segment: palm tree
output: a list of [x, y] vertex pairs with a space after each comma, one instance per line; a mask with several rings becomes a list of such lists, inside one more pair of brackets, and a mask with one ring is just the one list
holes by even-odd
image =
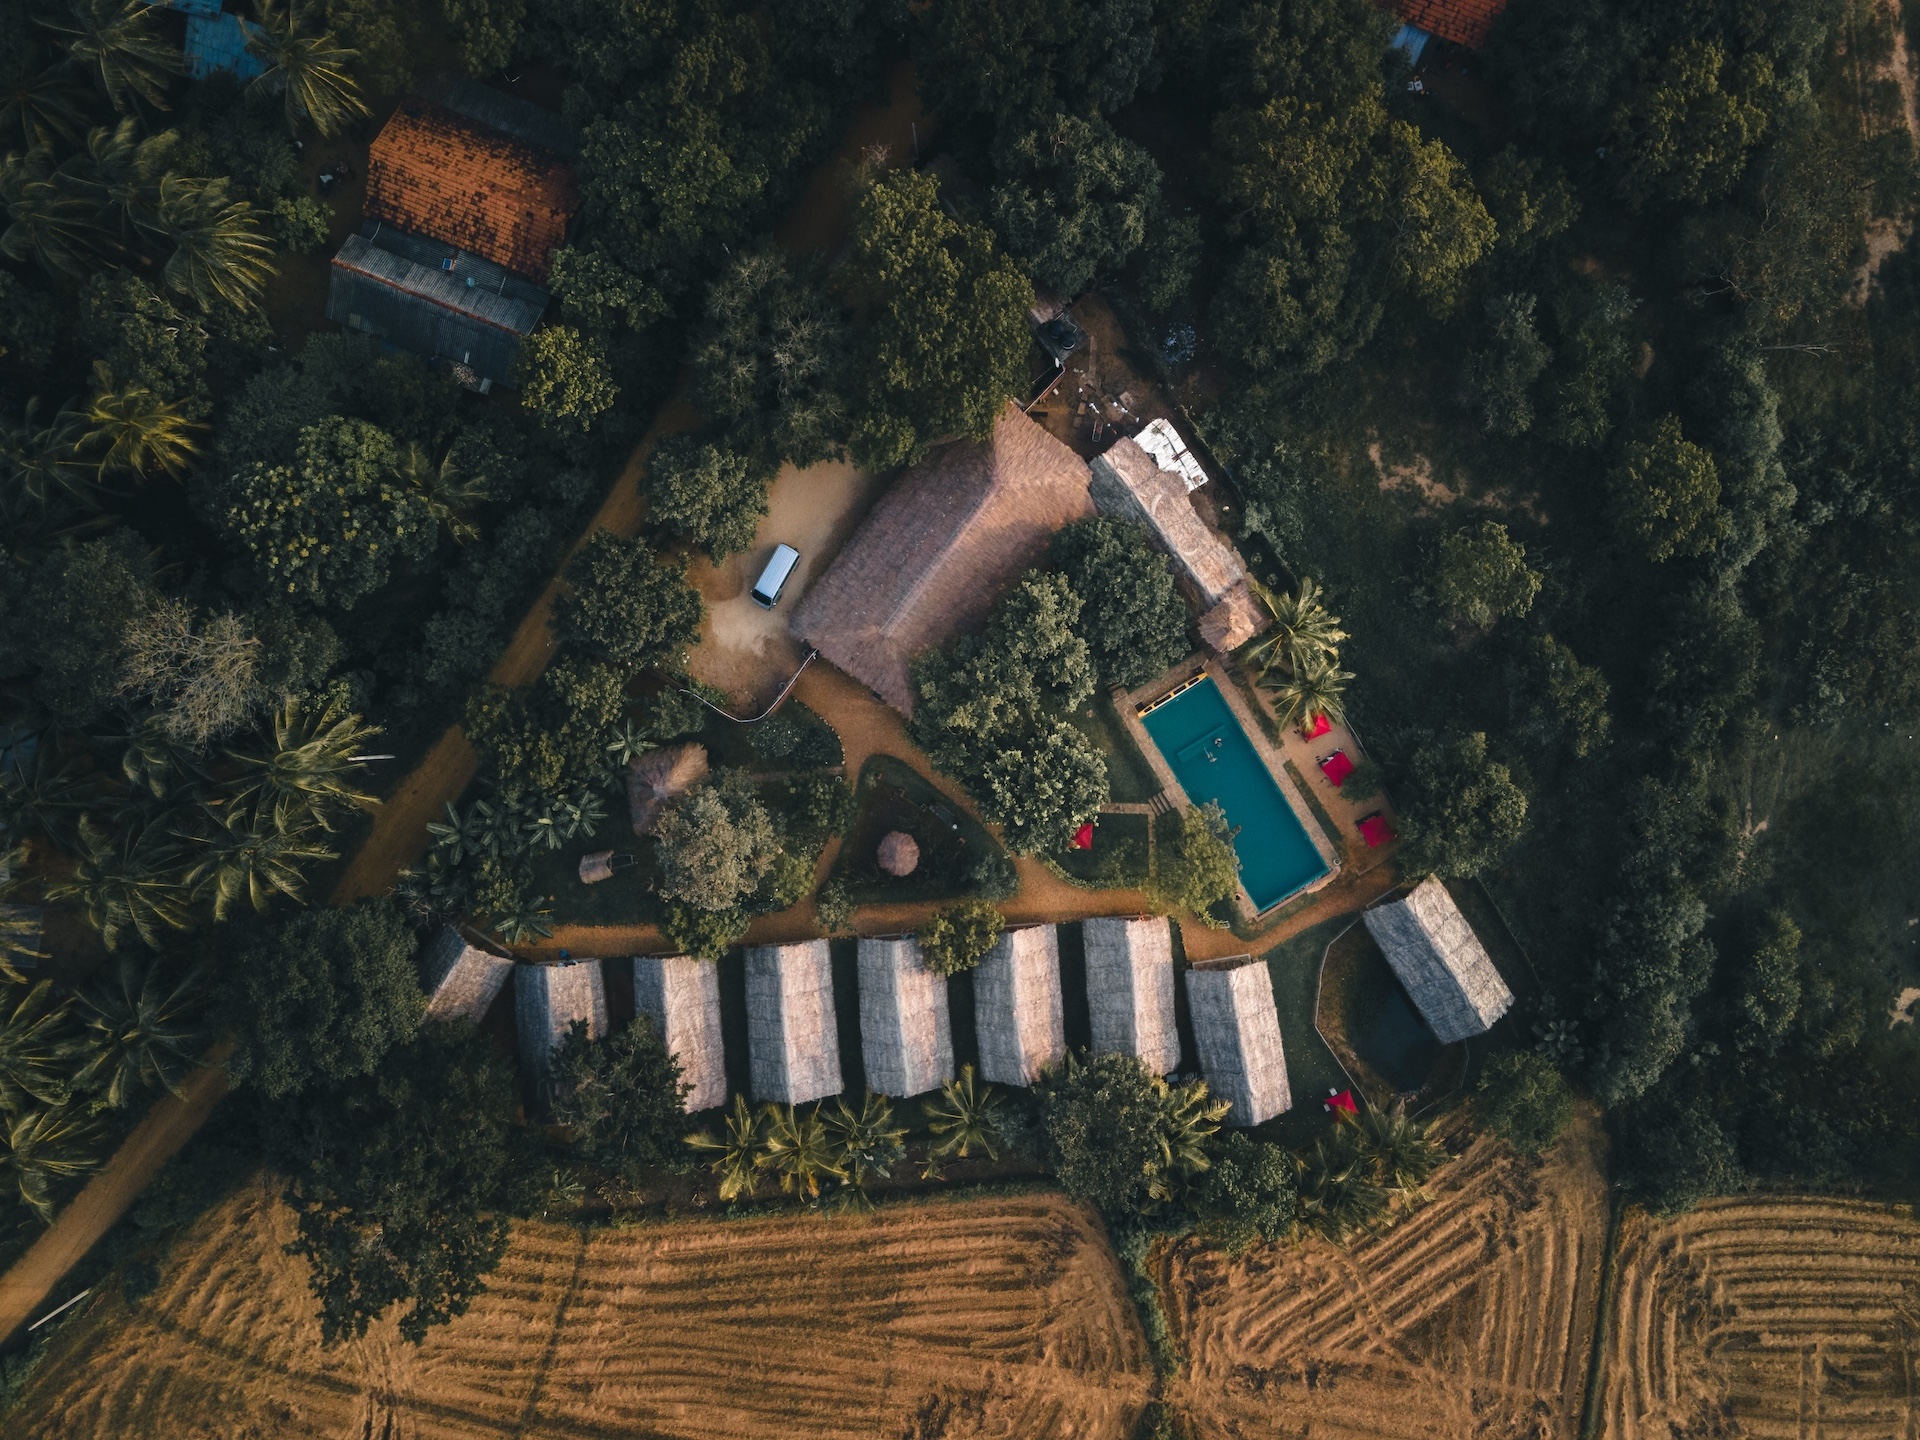
[[1300, 1212], [1304, 1223], [1335, 1244], [1343, 1244], [1351, 1237], [1374, 1226], [1389, 1204], [1387, 1194], [1374, 1180], [1365, 1161], [1337, 1136], [1320, 1138], [1302, 1162], [1299, 1183]]
[[809, 1199], [818, 1199], [822, 1181], [848, 1178], [828, 1127], [817, 1107], [803, 1115], [794, 1105], [766, 1106], [759, 1165], [776, 1173], [783, 1193], [804, 1193]]
[[730, 1202], [744, 1195], [751, 1196], [758, 1179], [765, 1116], [752, 1111], [743, 1095], [735, 1094], [731, 1114], [724, 1120], [724, 1134], [718, 1138], [705, 1130], [687, 1138], [687, 1144], [694, 1149], [716, 1153], [708, 1168], [719, 1177], [720, 1199]]
[[1321, 600], [1322, 591], [1311, 577], [1303, 577], [1295, 595], [1278, 594], [1252, 578], [1249, 585], [1273, 618], [1273, 627], [1245, 653], [1249, 663], [1258, 663], [1264, 673], [1278, 664], [1292, 670], [1337, 654], [1338, 643], [1349, 637], [1340, 627], [1339, 617], [1328, 612]]
[[537, 896], [522, 896], [513, 910], [490, 915], [490, 929], [509, 945], [527, 943], [553, 935], [552, 910]]
[[95, 362], [96, 391], [81, 415], [85, 430], [79, 447], [96, 455], [99, 476], [117, 470], [145, 479], [157, 471], [178, 480], [198, 447], [192, 432], [206, 427], [187, 418], [180, 406], [139, 385], [114, 389], [105, 363]]
[[227, 801], [233, 807], [249, 806], [257, 815], [271, 813], [274, 828], [290, 832], [311, 823], [331, 832], [335, 812], [378, 805], [378, 797], [357, 787], [356, 774], [367, 758], [362, 749], [382, 732], [334, 699], [316, 712], [297, 698], [285, 701], [275, 713], [268, 733], [247, 749], [226, 752], [243, 770]]
[[52, 177], [63, 193], [79, 198], [92, 209], [103, 248], [129, 249], [136, 243], [143, 226], [150, 221], [156, 178], [165, 173], [169, 139], [164, 136], [143, 137], [135, 119], [126, 116], [113, 127], [97, 126], [88, 133], [84, 147], [61, 164]]
[[13, 764], [0, 769], [0, 818], [15, 839], [37, 834], [46, 836], [64, 848], [73, 848], [78, 839], [81, 816], [100, 801], [100, 793], [95, 778], [81, 773], [50, 737], [43, 737], [35, 747], [32, 760], [23, 768]]
[[997, 1160], [1003, 1104], [1000, 1097], [991, 1086], [977, 1080], [973, 1065], [964, 1065], [958, 1078], [945, 1083], [938, 1097], [925, 1100], [922, 1106], [933, 1135], [940, 1137], [929, 1150], [929, 1171], [934, 1171], [938, 1160], [953, 1157], [968, 1159], [975, 1148], [984, 1150], [989, 1159]]
[[31, 984], [15, 984], [0, 993], [0, 1112], [10, 1116], [37, 1104], [58, 1106], [68, 1100], [77, 1048], [70, 1022], [68, 1001], [56, 998], [50, 980]]
[[164, 799], [172, 788], [182, 783], [191, 784], [206, 778], [199, 751], [175, 735], [161, 716], [151, 715], [126, 737], [121, 760], [122, 772], [130, 787], [148, 792], [154, 799]]
[[223, 303], [239, 310], [256, 309], [267, 281], [275, 271], [272, 243], [261, 225], [259, 216], [247, 202], [231, 198], [226, 179], [205, 179], [169, 173], [160, 180], [149, 227], [158, 241], [173, 248], [160, 273], [166, 286], [193, 301], [204, 311]]
[[100, 1090], [103, 1105], [120, 1109], [145, 1087], [162, 1087], [180, 1096], [181, 1080], [192, 1067], [206, 1036], [197, 1021], [203, 1007], [203, 996], [197, 975], [189, 975], [171, 987], [164, 982], [158, 962], [142, 966], [129, 955], [122, 955], [112, 976], [98, 982], [80, 997], [91, 1056], [76, 1078], [75, 1087], [84, 1091]]
[[400, 457], [398, 468], [401, 478], [424, 498], [428, 509], [437, 521], [446, 525], [452, 538], [461, 545], [480, 536], [479, 528], [469, 517], [469, 511], [493, 498], [489, 478], [483, 474], [463, 475], [455, 462], [454, 450], [450, 448], [437, 465], [432, 462], [428, 452], [416, 443], [410, 443]]
[[58, 64], [35, 69], [23, 67], [9, 80], [0, 83], [0, 132], [18, 131], [22, 151], [63, 144], [77, 144], [86, 118], [86, 88], [68, 65]]
[[848, 1184], [863, 1193], [870, 1179], [890, 1177], [893, 1167], [905, 1156], [905, 1128], [894, 1124], [893, 1109], [886, 1097], [869, 1091], [858, 1111], [850, 1106], [843, 1096], [824, 1122]]
[[160, 823], [128, 823], [110, 834], [84, 816], [80, 823], [81, 855], [70, 874], [46, 885], [49, 900], [75, 903], [86, 921], [96, 928], [109, 949], [116, 949], [124, 932], [130, 927], [150, 946], [157, 947], [162, 930], [186, 928], [189, 922], [189, 895], [178, 868], [181, 852]]
[[276, 815], [229, 811], [223, 819], [207, 813], [207, 827], [182, 834], [197, 855], [185, 877], [195, 900], [211, 897], [214, 919], [225, 922], [243, 899], [258, 913], [264, 913], [277, 895], [298, 902], [303, 899], [305, 876], [302, 866], [337, 859], [337, 852], [313, 840], [311, 828], [280, 829], [275, 823]]
[[57, 1180], [86, 1173], [99, 1166], [95, 1148], [100, 1132], [98, 1120], [80, 1106], [64, 1105], [21, 1111], [0, 1122], [0, 1185], [10, 1179], [22, 1201], [34, 1209], [44, 1223], [51, 1223], [54, 1212], [52, 1189]]
[[167, 85], [182, 69], [181, 53], [164, 38], [147, 0], [73, 0], [67, 18], [39, 22], [65, 41], [69, 64], [92, 79], [116, 110], [126, 111], [137, 101], [165, 110]]
[[1448, 1159], [1445, 1148], [1431, 1136], [1430, 1127], [1407, 1116], [1403, 1105], [1397, 1104], [1388, 1110], [1369, 1108], [1359, 1122], [1345, 1121], [1342, 1128], [1353, 1129], [1356, 1152], [1371, 1167], [1375, 1180], [1389, 1190], [1403, 1194], [1417, 1193]]
[[1291, 673], [1279, 676], [1263, 674], [1258, 683], [1274, 692], [1276, 712], [1282, 728], [1304, 724], [1322, 715], [1337, 722], [1344, 719], [1344, 689], [1354, 674], [1339, 669], [1336, 657], [1324, 656], [1317, 660], [1297, 667]]
[[43, 148], [20, 154], [9, 154], [0, 164], [0, 204], [5, 206], [7, 225], [0, 233], [0, 255], [22, 263], [30, 259], [55, 280], [80, 282], [112, 248], [110, 232], [102, 227], [100, 211], [94, 199], [53, 166], [51, 153]]
[[358, 52], [340, 45], [330, 31], [303, 31], [308, 11], [295, 0], [257, 0], [258, 28], [248, 35], [247, 49], [267, 67], [250, 87], [282, 97], [289, 129], [296, 133], [305, 122], [323, 137], [330, 137], [354, 119], [370, 114], [347, 67]]
[[84, 435], [83, 421], [73, 411], [59, 411], [47, 425], [40, 424], [38, 397], [28, 400], [20, 424], [0, 422], [0, 475], [4, 475], [4, 494], [0, 499], [9, 517], [19, 523], [29, 511], [43, 514], [54, 494], [63, 494], [90, 510], [96, 506], [94, 487], [98, 477], [95, 467], [86, 462], [80, 448]]
[[1156, 1200], [1174, 1200], [1181, 1185], [1211, 1167], [1206, 1148], [1231, 1109], [1231, 1102], [1212, 1098], [1204, 1081], [1170, 1086], [1160, 1080], [1166, 1101], [1158, 1139], [1161, 1156], [1161, 1170], [1149, 1187], [1149, 1194]]
[[[0, 904], [0, 979], [21, 984], [27, 983], [21, 967], [25, 962], [46, 959], [46, 954], [38, 949], [42, 928], [41, 918], [32, 908], [14, 904]], [[17, 849], [7, 859], [8, 864], [17, 866], [21, 852]], [[6, 887], [0, 887], [0, 894], [6, 893]]]

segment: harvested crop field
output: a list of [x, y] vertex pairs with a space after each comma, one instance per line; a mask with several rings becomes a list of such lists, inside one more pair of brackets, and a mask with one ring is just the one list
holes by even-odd
[[214, 1211], [176, 1249], [154, 1294], [130, 1305], [116, 1298], [67, 1329], [7, 1429], [14, 1436], [350, 1437], [354, 1440], [636, 1437], [1127, 1437], [1151, 1386], [1145, 1345], [1117, 1268], [1095, 1222], [1062, 1198], [1043, 1194], [892, 1206], [873, 1214], [675, 1222], [592, 1232], [547, 1223], [522, 1226], [491, 1288], [466, 1315], [411, 1348], [387, 1326], [329, 1353], [321, 1347], [302, 1263], [279, 1252], [292, 1230], [288, 1214], [261, 1185]]
[[1632, 1215], [1622, 1225], [1601, 1382], [1605, 1440], [1678, 1440], [1682, 1436], [1794, 1437], [1801, 1440], [1913, 1440], [1920, 1432], [1920, 1227], [1906, 1208], [1807, 1196], [1709, 1202], [1691, 1213], [1661, 1221]]
[[1552, 1440], [1576, 1435], [1608, 1225], [1602, 1138], [1597, 1119], [1585, 1116], [1541, 1165], [1526, 1163], [1495, 1143], [1478, 1139], [1436, 1178], [1432, 1200], [1386, 1233], [1342, 1251], [1315, 1238], [1294, 1246], [1256, 1248], [1234, 1262], [1183, 1244], [1162, 1256], [1161, 1280], [1179, 1344], [1189, 1361], [1168, 1395], [1198, 1437], [1313, 1436], [1317, 1439], [1492, 1436]]

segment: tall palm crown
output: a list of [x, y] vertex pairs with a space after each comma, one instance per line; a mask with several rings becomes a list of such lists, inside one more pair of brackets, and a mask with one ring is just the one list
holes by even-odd
[[1364, 1158], [1354, 1151], [1350, 1137], [1337, 1131], [1333, 1136], [1320, 1138], [1300, 1163], [1299, 1196], [1302, 1219], [1315, 1231], [1338, 1244], [1371, 1227], [1388, 1208], [1388, 1194], [1374, 1179]]
[[193, 860], [185, 880], [196, 899], [211, 899], [215, 920], [226, 921], [243, 901], [262, 914], [277, 895], [298, 902], [304, 897], [305, 866], [337, 859], [337, 852], [315, 840], [311, 827], [279, 828], [274, 811], [259, 812], [231, 811], [222, 820], [208, 816], [207, 828], [185, 835], [193, 847]]
[[1346, 1122], [1355, 1129], [1358, 1152], [1370, 1163], [1377, 1181], [1392, 1191], [1407, 1192], [1418, 1191], [1447, 1160], [1446, 1150], [1431, 1136], [1428, 1126], [1408, 1117], [1402, 1105], [1386, 1110], [1370, 1108], [1358, 1122]]
[[718, 1138], [705, 1130], [687, 1138], [687, 1144], [694, 1149], [711, 1152], [716, 1156], [708, 1166], [719, 1179], [719, 1195], [724, 1202], [751, 1195], [759, 1175], [764, 1116], [754, 1112], [743, 1095], [735, 1094], [731, 1113], [724, 1120], [722, 1133]]
[[168, 174], [159, 182], [150, 227], [160, 241], [173, 247], [160, 272], [166, 286], [208, 311], [222, 304], [241, 310], [257, 307], [266, 283], [275, 270], [272, 244], [250, 204], [232, 197], [226, 181]]
[[354, 119], [370, 113], [348, 68], [358, 52], [340, 45], [330, 32], [306, 30], [307, 9], [293, 0], [258, 0], [258, 28], [248, 36], [247, 49], [267, 67], [251, 87], [282, 97], [289, 129], [296, 131], [306, 123], [322, 136], [332, 136]]
[[119, 470], [145, 479], [159, 472], [175, 479], [183, 475], [198, 447], [193, 432], [204, 427], [188, 418], [178, 404], [164, 400], [143, 386], [131, 386], [115, 389], [104, 363], [96, 362], [97, 389], [82, 414], [86, 430], [80, 446], [96, 457], [100, 475]]
[[829, 1127], [817, 1109], [803, 1114], [793, 1105], [777, 1106], [766, 1106], [760, 1165], [777, 1175], [782, 1191], [818, 1198], [822, 1184], [829, 1180], [845, 1180], [848, 1174]]
[[57, 1180], [86, 1173], [99, 1165], [94, 1146], [100, 1134], [97, 1120], [79, 1106], [66, 1105], [26, 1110], [0, 1120], [0, 1186], [10, 1183], [24, 1202], [49, 1224], [54, 1212], [53, 1185]]
[[181, 53], [162, 35], [157, 18], [147, 0], [74, 0], [66, 16], [39, 22], [65, 43], [69, 65], [88, 75], [117, 110], [129, 110], [137, 101], [164, 110], [166, 87], [182, 70]]
[[0, 991], [0, 1112], [11, 1116], [38, 1105], [57, 1105], [67, 1100], [77, 1048], [67, 1001], [56, 998], [49, 980], [31, 984], [10, 984]]
[[0, 82], [0, 136], [17, 133], [22, 150], [77, 143], [85, 125], [88, 94], [82, 78], [66, 65], [33, 66], [24, 64], [12, 77]]
[[119, 1109], [147, 1086], [163, 1087], [178, 1096], [181, 1078], [190, 1070], [205, 1036], [198, 1022], [202, 995], [196, 977], [190, 976], [169, 986], [156, 962], [141, 963], [124, 954], [112, 974], [83, 994], [80, 1003], [86, 1026], [86, 1047], [91, 1053], [77, 1080], [82, 1089], [99, 1090], [105, 1105]]
[[1291, 595], [1276, 593], [1255, 579], [1249, 584], [1272, 616], [1273, 627], [1247, 651], [1248, 662], [1259, 664], [1264, 672], [1278, 666], [1294, 670], [1337, 654], [1338, 644], [1348, 638], [1337, 617], [1324, 608], [1321, 589], [1311, 577], [1303, 577], [1297, 591]]
[[381, 732], [335, 700], [316, 712], [296, 699], [285, 702], [274, 715], [269, 733], [259, 737], [249, 749], [228, 752], [243, 768], [243, 775], [230, 800], [235, 809], [245, 806], [258, 816], [271, 812], [273, 828], [292, 832], [311, 822], [329, 830], [338, 811], [377, 805], [378, 798], [359, 787], [358, 776], [364, 757], [358, 752]]
[[1344, 694], [1346, 686], [1355, 676], [1338, 668], [1337, 658], [1326, 656], [1281, 675], [1263, 674], [1258, 684], [1274, 692], [1276, 709], [1283, 728], [1322, 716], [1338, 721], [1344, 719]]
[[47, 148], [39, 148], [20, 154], [8, 154], [0, 164], [0, 206], [4, 207], [7, 224], [0, 232], [0, 255], [16, 261], [32, 261], [57, 280], [77, 281], [85, 277], [111, 245], [111, 232], [104, 227], [96, 202], [57, 169]]
[[80, 825], [80, 856], [70, 874], [47, 885], [48, 899], [74, 903], [85, 920], [99, 931], [108, 949], [116, 949], [126, 930], [134, 930], [149, 946], [157, 947], [162, 931], [186, 929], [189, 918], [189, 893], [179, 872], [180, 849], [159, 823], [127, 823], [109, 834], [83, 816]]
[[967, 1158], [975, 1148], [985, 1151], [989, 1159], [998, 1159], [999, 1123], [1003, 1107], [999, 1096], [990, 1085], [977, 1081], [974, 1066], [968, 1064], [963, 1066], [959, 1077], [946, 1082], [938, 1096], [922, 1101], [931, 1132], [938, 1138], [932, 1149], [933, 1156]]
[[904, 1156], [905, 1128], [894, 1123], [892, 1106], [884, 1096], [869, 1092], [859, 1110], [849, 1106], [843, 1096], [837, 1103], [837, 1108], [826, 1115], [824, 1122], [848, 1184], [863, 1190], [869, 1180], [889, 1178], [893, 1168]]

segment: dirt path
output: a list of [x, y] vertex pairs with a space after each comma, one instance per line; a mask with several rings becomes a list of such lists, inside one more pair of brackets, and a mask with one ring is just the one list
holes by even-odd
[[183, 1083], [184, 1097], [166, 1096], [153, 1106], [101, 1171], [59, 1215], [54, 1223], [0, 1279], [0, 1343], [4, 1343], [22, 1326], [35, 1317], [61, 1280], [124, 1215], [147, 1182], [190, 1139], [228, 1090], [227, 1076], [217, 1063], [225, 1054], [216, 1054], [214, 1066], [193, 1071]]

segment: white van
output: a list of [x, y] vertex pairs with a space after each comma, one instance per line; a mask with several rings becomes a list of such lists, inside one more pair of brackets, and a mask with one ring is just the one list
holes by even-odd
[[777, 545], [751, 591], [753, 601], [765, 608], [772, 609], [777, 602], [784, 586], [800, 558], [799, 551], [784, 543]]

